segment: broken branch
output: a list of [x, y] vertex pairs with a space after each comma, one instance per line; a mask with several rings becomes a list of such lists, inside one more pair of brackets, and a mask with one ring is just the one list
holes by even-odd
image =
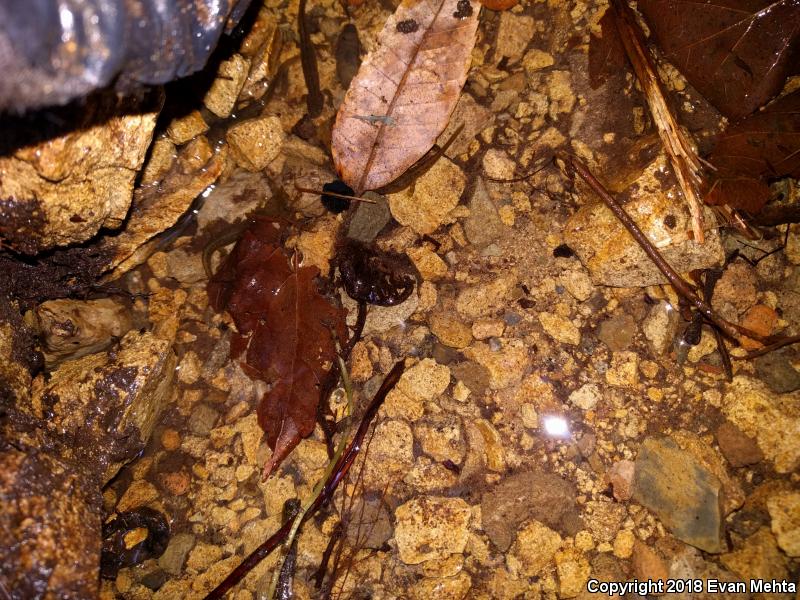
[[[360, 451], [368, 429], [389, 392], [399, 380], [405, 369], [404, 361], [399, 361], [388, 374], [366, 411], [352, 440], [335, 465], [315, 499], [311, 502], [303, 516], [303, 521], [308, 520], [323, 504], [331, 499], [341, 480], [345, 477]], [[219, 600], [237, 584], [261, 561], [285, 540], [294, 526], [294, 519], [287, 519], [279, 529], [248, 556], [213, 590], [207, 595], [205, 600]]]
[[556, 156], [566, 164], [569, 168], [580, 176], [603, 201], [634, 238], [676, 291], [708, 320], [718, 326], [725, 335], [739, 342], [743, 335], [756, 340], [764, 342], [764, 337], [730, 322], [717, 315], [710, 305], [696, 294], [690, 285], [672, 268], [629, 215], [617, 201], [594, 176], [585, 164], [576, 157], [560, 151]]
[[702, 181], [702, 164], [687, 137], [676, 121], [669, 107], [652, 58], [645, 47], [644, 37], [631, 9], [624, 0], [612, 0], [611, 4], [616, 20], [617, 28], [629, 59], [640, 83], [651, 112], [652, 116], [679, 185], [690, 209], [694, 238], [699, 244], [704, 242], [704, 234], [703, 204], [698, 187]]

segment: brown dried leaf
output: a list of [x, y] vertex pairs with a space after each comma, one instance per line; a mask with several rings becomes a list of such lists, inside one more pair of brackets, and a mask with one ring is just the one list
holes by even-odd
[[240, 334], [232, 341], [231, 352], [235, 357], [243, 353], [245, 370], [270, 384], [270, 388], [262, 399], [258, 409], [259, 422], [274, 453], [265, 467], [265, 475], [271, 473], [301, 440], [313, 431], [320, 397], [321, 382], [337, 357], [333, 332], [342, 340], [346, 339], [345, 312], [319, 293], [315, 281], [320, 273], [316, 267], [293, 268], [281, 245], [282, 232], [273, 221], [263, 218], [257, 220], [243, 236], [210, 283], [208, 289], [212, 304], [217, 310], [228, 309]]
[[332, 135], [332, 155], [340, 178], [354, 189], [357, 194], [384, 186], [398, 177], [428, 151], [445, 128], [466, 80], [477, 32], [479, 5], [468, 0], [405, 0], [387, 21], [378, 39], [378, 47], [366, 57], [353, 81], [338, 112]]
[[768, 180], [784, 177], [800, 178], [800, 91], [795, 91], [767, 106], [764, 110], [749, 117], [730, 127], [718, 137], [708, 160], [715, 168], [714, 176], [710, 178], [710, 189], [706, 196], [708, 204], [726, 205], [755, 214], [763, 207], [769, 197]]
[[719, 110], [731, 119], [739, 119], [755, 111], [781, 90], [788, 75], [797, 72], [797, 60], [800, 53], [800, 2], [793, 0], [713, 0], [702, 2], [691, 0], [639, 0], [638, 5], [651, 29], [659, 46], [695, 88]]

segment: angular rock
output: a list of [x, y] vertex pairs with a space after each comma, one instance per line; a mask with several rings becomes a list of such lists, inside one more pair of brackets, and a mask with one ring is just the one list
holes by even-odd
[[[680, 273], [717, 266], [725, 258], [712, 211], [707, 210], [705, 216], [707, 228], [705, 244], [700, 245], [688, 239], [687, 232], [691, 229], [689, 212], [674, 183], [663, 184], [666, 159], [662, 153], [644, 171], [622, 195], [630, 199], [623, 207], [662, 254], [663, 258]], [[570, 218], [565, 227], [564, 240], [576, 253], [596, 284], [623, 287], [641, 287], [666, 283], [665, 278], [624, 227], [603, 203], [590, 200]]]
[[756, 358], [754, 362], [756, 368], [756, 372], [761, 380], [768, 385], [771, 390], [777, 393], [789, 393], [800, 389], [800, 371], [794, 364], [800, 364], [798, 353], [795, 348], [784, 348]]
[[180, 575], [187, 556], [195, 543], [195, 536], [187, 533], [178, 533], [171, 538], [166, 549], [158, 561], [159, 568], [174, 576]]
[[399, 192], [388, 194], [389, 206], [393, 217], [401, 224], [409, 227], [419, 234], [431, 234], [441, 225], [446, 222], [448, 214], [458, 203], [465, 186], [465, 177], [460, 168], [443, 156], [426, 172], [417, 179], [414, 184]]
[[476, 249], [481, 250], [502, 237], [509, 229], [500, 218], [496, 207], [487, 190], [483, 178], [478, 177], [469, 202], [470, 215], [463, 221], [464, 230], [468, 240]]
[[507, 153], [501, 150], [492, 148], [487, 151], [483, 158], [483, 171], [489, 178], [494, 179], [509, 180], [514, 178], [515, 166], [515, 162], [508, 157]]
[[635, 388], [639, 382], [639, 354], [635, 352], [627, 351], [621, 352], [613, 352], [609, 367], [605, 374], [606, 382], [610, 385], [620, 387]]
[[469, 345], [472, 340], [472, 330], [460, 320], [456, 315], [446, 312], [436, 312], [430, 316], [430, 325], [431, 331], [439, 340], [443, 344], [450, 347], [459, 349], [464, 348]]
[[523, 65], [527, 73], [532, 73], [553, 65], [554, 63], [554, 59], [552, 55], [535, 48], [526, 52], [523, 61]]
[[581, 552], [574, 548], [569, 548], [556, 553], [555, 558], [557, 572], [559, 583], [560, 598], [573, 598], [579, 595], [585, 588], [591, 572], [591, 568], [587, 559]]
[[409, 591], [413, 600], [427, 600], [434, 598], [445, 600], [460, 600], [467, 597], [472, 585], [472, 581], [470, 575], [464, 571], [452, 577], [427, 577], [420, 580], [411, 587]]
[[366, 531], [362, 528], [347, 528], [347, 536], [352, 544], [379, 550], [392, 537], [393, 527], [390, 513], [384, 502], [380, 498], [368, 499], [360, 495], [354, 502], [350, 509], [352, 515], [359, 515], [360, 522], [370, 524]]
[[590, 277], [582, 270], [569, 270], [562, 274], [559, 278], [560, 283], [573, 297], [582, 302], [588, 300], [594, 292], [595, 288], [591, 281]]
[[[481, 448], [483, 456], [487, 468], [492, 471], [499, 472], [504, 472], [506, 469], [505, 452], [500, 435], [490, 422], [485, 419], [477, 419], [474, 423], [469, 425], [467, 430], [470, 450]], [[477, 430], [478, 436], [473, 433]]]
[[526, 47], [534, 35], [536, 28], [535, 20], [529, 16], [523, 16], [514, 14], [509, 11], [503, 11], [501, 15], [498, 33], [498, 42], [496, 52], [497, 58], [503, 57], [507, 57], [515, 61], [520, 59]]
[[740, 467], [760, 462], [765, 456], [754, 439], [748, 436], [732, 423], [726, 421], [718, 429], [716, 433], [717, 441], [724, 456], [733, 467]]
[[[742, 577], [722, 568], [715, 563], [704, 559], [699, 551], [689, 546], [685, 547], [673, 557], [669, 565], [669, 578], [673, 579], [690, 580], [698, 579], [707, 580], [713, 579], [723, 583], [729, 584], [733, 582], [742, 581]], [[678, 600], [749, 600], [750, 594], [731, 591], [722, 592], [716, 591], [710, 592], [705, 585], [702, 593], [688, 591], [678, 594], [672, 594], [666, 597]]]
[[430, 281], [436, 281], [447, 275], [448, 267], [446, 263], [434, 252], [425, 247], [418, 247], [407, 250], [407, 254], [413, 263], [423, 280]]
[[499, 319], [480, 319], [482, 320], [475, 321], [472, 326], [472, 334], [476, 339], [483, 340], [494, 337], [498, 338], [503, 335], [505, 328], [505, 323]]
[[134, 180], [144, 161], [160, 108], [161, 99], [154, 97], [144, 101], [118, 100], [115, 94], [94, 97], [81, 106], [72, 130], [39, 142], [31, 142], [31, 138], [42, 139], [41, 132], [53, 129], [53, 123], [40, 123], [34, 136], [22, 126], [17, 140], [14, 132], [6, 131], [0, 150], [0, 233], [5, 245], [25, 254], [34, 254], [51, 248], [84, 242], [96, 234], [101, 228], [116, 229], [122, 225], [131, 204]]
[[181, 145], [206, 132], [209, 128], [202, 115], [199, 110], [193, 110], [186, 115], [173, 119], [167, 128], [167, 134], [172, 142], [176, 145]]
[[672, 440], [667, 438], [649, 438], [644, 442], [635, 462], [634, 486], [633, 499], [652, 511], [678, 539], [708, 552], [717, 553], [724, 551], [721, 533], [723, 515], [720, 494], [722, 486], [719, 480]]
[[[394, 306], [371, 306], [368, 312], [363, 332], [364, 338], [374, 333], [384, 333], [401, 324], [405, 324], [409, 317], [416, 311], [420, 304], [420, 299], [417, 293], [412, 293], [405, 301]], [[348, 325], [352, 326], [355, 322], [357, 311], [357, 303], [344, 293], [341, 300], [348, 313]]]
[[620, 315], [615, 315], [608, 319], [602, 322], [598, 328], [597, 337], [614, 352], [618, 352], [626, 350], [629, 348], [637, 331], [637, 325], [632, 316], [625, 314]]
[[722, 506], [725, 516], [742, 506], [745, 500], [745, 494], [737, 478], [730, 476], [720, 453], [694, 432], [685, 430], [677, 430], [670, 435], [671, 439], [692, 456], [698, 463], [717, 477], [722, 485]]
[[422, 496], [411, 500], [398, 507], [395, 512], [396, 523], [395, 534], [400, 559], [407, 564], [417, 564], [429, 560], [446, 558], [452, 554], [461, 554], [466, 546], [469, 531], [468, 527], [471, 515], [470, 507], [463, 499], [431, 496]]
[[767, 506], [771, 519], [771, 528], [779, 546], [788, 556], [795, 557], [800, 556], [800, 492], [786, 491], [777, 493], [769, 497], [767, 501]]
[[204, 105], [214, 114], [222, 119], [230, 115], [247, 78], [250, 66], [250, 61], [237, 53], [224, 61], [219, 66], [216, 77], [203, 100]]
[[44, 421], [46, 432], [59, 441], [64, 450], [62, 458], [84, 465], [102, 483], [108, 482], [123, 464], [138, 455], [149, 438], [162, 407], [169, 397], [176, 360], [170, 343], [147, 332], [132, 331], [125, 335], [113, 352], [92, 354], [64, 363], [51, 373], [46, 381], [42, 378], [35, 379], [30, 406], [21, 408], [36, 418]]
[[504, 306], [507, 297], [517, 283], [517, 277], [515, 273], [504, 272], [495, 275], [490, 281], [469, 287], [461, 291], [457, 297], [456, 308], [461, 315], [468, 319], [473, 319], [486, 316]]
[[432, 399], [442, 394], [448, 386], [450, 381], [450, 372], [448, 368], [431, 359], [424, 359], [405, 372], [398, 382], [395, 389], [409, 397], [423, 401]]
[[626, 516], [626, 510], [624, 505], [618, 503], [598, 500], [588, 501], [586, 506], [587, 520], [587, 526], [592, 533], [594, 538], [602, 542], [611, 542], [617, 535]]
[[583, 410], [592, 410], [595, 406], [602, 398], [601, 392], [598, 386], [593, 383], [587, 383], [571, 393], [569, 397], [570, 402]]
[[141, 264], [158, 248], [159, 242], [155, 236], [175, 224], [186, 211], [197, 196], [215, 182], [222, 172], [225, 161], [224, 149], [215, 151], [203, 135], [181, 148], [177, 159], [158, 186], [139, 187], [135, 190], [133, 205], [123, 230], [118, 236], [103, 238], [99, 244], [99, 250], [110, 252], [113, 256], [110, 266], [113, 270], [106, 276], [106, 281], [114, 280], [132, 268]]
[[655, 355], [660, 355], [664, 354], [670, 350], [676, 338], [680, 317], [679, 312], [674, 309], [671, 304], [665, 301], [661, 301], [650, 308], [649, 312], [642, 325], [642, 328], [650, 347]]
[[227, 131], [226, 137], [232, 156], [238, 165], [249, 171], [261, 171], [280, 154], [284, 138], [284, 134], [280, 119], [275, 116], [265, 116], [238, 122]]
[[44, 452], [31, 448], [18, 449], [0, 441], [0, 498], [4, 499], [0, 517], [0, 581], [11, 598], [96, 598], [98, 593], [101, 541], [102, 501], [97, 484], [72, 465]]
[[737, 320], [739, 316], [756, 303], [757, 295], [757, 276], [754, 268], [743, 261], [735, 261], [728, 266], [714, 288], [714, 294], [712, 300], [712, 307], [725, 317]]
[[775, 579], [779, 581], [788, 578], [787, 560], [780, 551], [773, 535], [767, 527], [763, 527], [745, 539], [742, 546], [733, 552], [724, 554], [719, 558], [722, 564], [746, 581], [753, 579], [761, 579], [769, 581]]
[[388, 202], [386, 198], [374, 192], [366, 192], [363, 197], [373, 200], [373, 203], [359, 202], [353, 213], [347, 232], [347, 237], [366, 243], [371, 243], [391, 219], [391, 214]]
[[608, 478], [612, 486], [614, 498], [621, 502], [627, 501], [632, 497], [633, 489], [635, 466], [635, 462], [628, 460], [620, 460], [612, 465], [608, 472]]
[[545, 525], [566, 535], [574, 535], [581, 528], [578, 512], [575, 505], [577, 493], [573, 485], [554, 474], [530, 471], [507, 476], [496, 486], [483, 494], [481, 502], [482, 520], [483, 527], [490, 540], [503, 552], [508, 549], [521, 525], [528, 519], [534, 519]]
[[486, 367], [489, 373], [489, 385], [491, 389], [503, 389], [520, 382], [525, 373], [530, 362], [528, 354], [528, 349], [522, 341], [516, 340], [503, 340], [496, 349], [484, 342], [476, 342], [463, 352], [466, 357]]
[[540, 322], [545, 331], [554, 339], [559, 342], [567, 344], [576, 345], [580, 344], [581, 338], [580, 330], [568, 319], [562, 316], [548, 312], [541, 312], [538, 316]]
[[652, 549], [647, 545], [637, 540], [634, 545], [632, 557], [632, 562], [634, 574], [639, 580], [645, 581], [649, 579], [654, 581], [665, 580], [669, 577], [669, 572], [666, 565], [660, 556]]
[[766, 457], [774, 463], [776, 471], [780, 473], [790, 473], [797, 469], [800, 463], [800, 404], [798, 400], [800, 393], [776, 394], [760, 381], [743, 376], [737, 376], [727, 387], [722, 400], [722, 410], [728, 420], [734, 424], [747, 435], [755, 438], [758, 445]]
[[276, 16], [268, 6], [262, 6], [253, 24], [241, 44], [239, 50], [242, 55], [252, 63], [246, 81], [240, 93], [241, 98], [260, 99], [271, 87], [271, 80], [275, 75], [276, 64], [283, 40], [277, 21]]
[[466, 450], [466, 440], [460, 422], [457, 416], [450, 414], [442, 414], [428, 416], [414, 425], [415, 438], [420, 444], [423, 451], [435, 460], [442, 462], [448, 460], [457, 465], [462, 463]]
[[382, 490], [401, 473], [407, 472], [414, 462], [413, 451], [414, 440], [411, 427], [403, 421], [390, 419], [381, 422], [376, 426], [374, 435], [370, 444], [370, 460], [365, 463], [364, 470], [364, 476], [365, 487], [377, 490]]
[[538, 576], [553, 559], [562, 544], [562, 538], [558, 533], [536, 520], [530, 520], [517, 532], [515, 541], [510, 551], [506, 556], [506, 561], [512, 573], [516, 572], [527, 577]]

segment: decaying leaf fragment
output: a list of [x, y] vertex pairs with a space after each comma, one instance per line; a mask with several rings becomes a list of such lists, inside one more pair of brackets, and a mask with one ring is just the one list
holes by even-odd
[[258, 408], [259, 423], [264, 430], [273, 453], [264, 470], [265, 475], [269, 475], [302, 439], [311, 433], [315, 424], [322, 380], [336, 359], [334, 335], [341, 341], [346, 339], [345, 311], [320, 293], [315, 283], [320, 271], [315, 267], [300, 267], [293, 264], [281, 245], [283, 232], [273, 220], [258, 217], [242, 237], [209, 284], [208, 291], [212, 306], [217, 310], [229, 310], [239, 332], [231, 344], [231, 355], [243, 355], [243, 365], [248, 373], [267, 382], [270, 386]]
[[753, 214], [758, 213], [769, 198], [768, 180], [784, 177], [800, 178], [800, 91], [795, 91], [770, 104], [763, 110], [734, 124], [717, 137], [715, 146], [707, 160], [715, 169], [711, 176], [706, 201], [714, 205], [727, 205]]
[[800, 55], [800, 5], [796, 0], [710, 0], [703, 2], [688, 0], [639, 0], [638, 5], [666, 56], [704, 97], [729, 118], [738, 119], [752, 113], [780, 91], [787, 76], [797, 72]]
[[378, 39], [378, 47], [366, 57], [350, 86], [338, 113], [332, 134], [332, 155], [340, 178], [358, 193], [384, 186], [398, 177], [428, 151], [445, 128], [467, 77], [478, 24], [479, 3], [468, 0], [404, 0], [395, 13], [387, 21]]

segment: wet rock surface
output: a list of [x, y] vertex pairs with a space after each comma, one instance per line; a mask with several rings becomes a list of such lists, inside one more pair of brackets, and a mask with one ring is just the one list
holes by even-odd
[[[626, 210], [671, 265], [679, 272], [715, 267], [721, 263], [724, 257], [720, 239], [715, 230], [710, 230], [702, 246], [685, 237], [690, 216], [685, 204], [676, 200], [676, 184], [663, 184], [663, 173], [667, 158], [662, 155], [647, 167], [639, 179], [632, 183], [629, 189], [621, 192], [627, 197]], [[589, 201], [571, 217], [565, 227], [565, 240], [574, 250], [588, 269], [594, 282], [598, 284], [624, 287], [643, 286], [666, 283], [666, 279], [651, 261], [647, 261], [642, 249], [606, 206], [598, 201]], [[705, 218], [709, 224], [715, 221], [710, 209]]]
[[31, 144], [41, 133], [15, 132], [5, 137], [0, 153], [0, 172], [4, 173], [0, 186], [0, 232], [11, 247], [26, 254], [32, 254], [52, 248], [87, 241], [102, 227], [115, 230], [122, 224], [131, 202], [136, 174], [142, 166], [152, 137], [161, 100], [156, 96], [145, 102], [118, 101], [114, 95], [92, 98], [81, 112], [79, 124], [75, 131], [37, 143]]
[[664, 438], [645, 441], [635, 463], [634, 499], [655, 513], [677, 538], [710, 553], [720, 553], [723, 548], [721, 539], [722, 513], [720, 504], [721, 484], [713, 474], [695, 461], [689, 453], [683, 451], [671, 440]]
[[[395, 306], [369, 308], [364, 333], [349, 360], [358, 414], [395, 362], [407, 358], [407, 372], [387, 398], [363, 452], [334, 499], [299, 532], [294, 583], [296, 598], [316, 597], [316, 573], [331, 538], [335, 539], [325, 582], [333, 597], [416, 598], [588, 598], [587, 580], [797, 577], [797, 357], [792, 347], [754, 361], [733, 360], [730, 384], [713, 335], [706, 327], [693, 347], [681, 342], [688, 324], [682, 304], [642, 252], [590, 194], [544, 163], [553, 150], [576, 152], [601, 173], [679, 272], [710, 266], [723, 271], [712, 301], [727, 318], [770, 335], [800, 332], [795, 231], [786, 251], [780, 250], [781, 231], [751, 247], [716, 227], [703, 247], [688, 239], [687, 215], [661, 158], [615, 168], [629, 141], [652, 132], [642, 97], [625, 74], [595, 90], [588, 85], [584, 48], [603, 7], [578, 3], [522, 3], [510, 12], [485, 12], [466, 90], [440, 143], [463, 126], [445, 155], [405, 186], [336, 214], [294, 184], [317, 189], [336, 178], [329, 164], [330, 123], [345, 91], [339, 81], [359, 56], [353, 45], [334, 55], [345, 24], [355, 26], [364, 49], [371, 49], [390, 9], [374, 2], [348, 8], [348, 19], [336, 3], [309, 4], [308, 14], [326, 102], [320, 117], [306, 117], [305, 87], [293, 37], [297, 4], [259, 7], [251, 30], [216, 60], [203, 89], [170, 88], [139, 178], [129, 190], [131, 209], [92, 241], [20, 263], [3, 254], [0, 290], [17, 300], [0, 324], [0, 368], [4, 436], [22, 442], [51, 469], [93, 484], [72, 507], [91, 524], [120, 511], [156, 510], [172, 529], [164, 553], [100, 583], [100, 598], [202, 598], [280, 525], [286, 500], [309, 498], [329, 459], [320, 427], [266, 480], [260, 470], [271, 455], [256, 413], [266, 387], [229, 356], [235, 328], [229, 316], [209, 309], [206, 269], [215, 270], [246, 221], [257, 211], [293, 223], [289, 243], [301, 260], [337, 275], [345, 236], [401, 255], [416, 283], [409, 297]], [[84, 307], [103, 299], [125, 307], [113, 328], [100, 318], [49, 313], [48, 299]], [[231, 593], [240, 600], [265, 596], [278, 558], [270, 556]], [[37, 366], [32, 335], [20, 336], [25, 311], [39, 315], [40, 345], [53, 359]], [[87, 573], [97, 567], [99, 538], [82, 531], [82, 555], [71, 562]], [[87, 475], [73, 448], [59, 437], [92, 443], [88, 458], [101, 466]], [[36, 512], [44, 530], [63, 531], [57, 491], [46, 517]], [[677, 106], [706, 110], [690, 89], [669, 87]], [[102, 488], [99, 482], [136, 453], [141, 453]], [[358, 305], [340, 292], [352, 327]], [[105, 399], [129, 405], [113, 411], [93, 402]], [[334, 392], [336, 417], [343, 415], [343, 391]], [[12, 461], [7, 472], [16, 477], [21, 463]], [[79, 228], [88, 240], [95, 222]]]
[[51, 597], [97, 598], [99, 582], [102, 506], [99, 488], [84, 472], [68, 462], [31, 447], [15, 448], [4, 442], [0, 446], [0, 495], [3, 499], [3, 509], [0, 515], [0, 570], [4, 588], [16, 598]]

